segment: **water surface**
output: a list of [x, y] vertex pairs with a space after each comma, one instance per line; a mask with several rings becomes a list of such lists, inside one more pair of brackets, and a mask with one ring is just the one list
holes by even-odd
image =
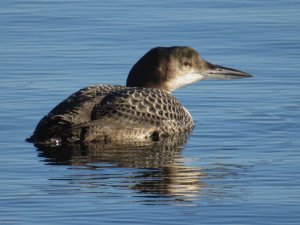
[[[0, 125], [1, 156], [0, 163], [0, 224], [214, 224], [300, 224], [300, 181], [299, 177], [300, 153], [299, 125], [300, 93], [299, 63], [300, 55], [300, 5], [298, 1], [185, 1], [111, 1], [105, 3], [93, 0], [82, 1], [70, 0], [65, 1], [35, 0], [31, 1], [5, 0], [0, 2]], [[50, 151], [42, 151], [23, 141], [30, 135], [39, 119], [60, 101], [81, 87], [97, 83], [124, 84], [130, 67], [148, 50], [154, 46], [189, 45], [200, 51], [202, 57], [212, 62], [246, 71], [254, 75], [251, 79], [228, 81], [204, 81], [178, 90], [174, 94], [192, 114], [197, 125], [187, 140], [179, 140], [167, 148], [162, 145], [105, 147], [97, 145]]]

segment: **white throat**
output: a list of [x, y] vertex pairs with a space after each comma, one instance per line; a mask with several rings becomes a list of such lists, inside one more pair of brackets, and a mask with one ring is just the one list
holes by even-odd
[[167, 83], [167, 87], [169, 91], [172, 91], [183, 86], [196, 82], [203, 79], [204, 77], [203, 75], [194, 73], [187, 73], [189, 74], [181, 75], [177, 77], [172, 80], [171, 80]]

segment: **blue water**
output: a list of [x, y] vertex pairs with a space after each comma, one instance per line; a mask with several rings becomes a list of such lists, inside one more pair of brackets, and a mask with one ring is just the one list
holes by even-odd
[[[300, 218], [300, 88], [300, 2], [291, 0], [227, 1], [206, 1], [186, 0], [161, 1], [115, 0], [107, 2], [92, 0], [81, 1], [75, 0], [56, 1], [44, 0], [0, 0], [0, 139], [1, 147], [0, 170], [0, 224], [273, 224], [300, 224]], [[118, 153], [108, 150], [103, 152], [78, 150], [69, 154], [62, 152], [59, 158], [38, 150], [23, 140], [30, 135], [39, 119], [60, 101], [81, 87], [97, 83], [124, 84], [130, 67], [149, 49], [156, 46], [167, 46], [188, 45], [194, 47], [208, 61], [246, 71], [254, 75], [251, 79], [228, 81], [204, 81], [178, 90], [174, 94], [192, 114], [196, 126], [185, 145], [163, 151], [153, 148], [139, 149]]]

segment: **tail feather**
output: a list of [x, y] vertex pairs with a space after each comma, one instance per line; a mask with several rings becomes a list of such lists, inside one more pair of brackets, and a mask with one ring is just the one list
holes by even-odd
[[34, 142], [34, 138], [32, 134], [31, 136], [25, 139], [26, 142], [33, 143]]

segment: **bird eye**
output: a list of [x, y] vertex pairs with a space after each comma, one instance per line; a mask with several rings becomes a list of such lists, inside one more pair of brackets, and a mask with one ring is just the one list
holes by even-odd
[[191, 67], [191, 66], [190, 62], [186, 61], [184, 61], [183, 64], [185, 67]]

